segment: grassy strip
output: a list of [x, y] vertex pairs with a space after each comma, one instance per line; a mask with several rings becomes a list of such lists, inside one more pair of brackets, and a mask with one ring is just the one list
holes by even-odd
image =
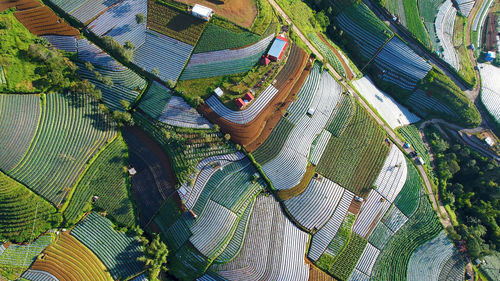
[[404, 7], [407, 26], [408, 30], [414, 35], [416, 39], [429, 49], [431, 50], [432, 46], [430, 42], [429, 36], [421, 19], [420, 18], [417, 2], [416, 0], [403, 0]]

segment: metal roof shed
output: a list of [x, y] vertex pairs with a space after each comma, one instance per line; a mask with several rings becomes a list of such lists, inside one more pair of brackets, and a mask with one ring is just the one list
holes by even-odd
[[201, 5], [199, 4], [195, 4], [192, 9], [192, 14], [197, 17], [208, 21], [214, 13], [212, 9]]
[[278, 36], [277, 36], [274, 41], [268, 53], [269, 60], [270, 59], [275, 61], [280, 60], [283, 55], [284, 51], [286, 48], [288, 44], [288, 40], [285, 38]]

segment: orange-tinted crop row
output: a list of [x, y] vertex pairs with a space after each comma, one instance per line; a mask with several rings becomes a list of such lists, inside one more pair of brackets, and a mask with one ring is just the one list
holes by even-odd
[[79, 31], [68, 24], [61, 18], [60, 18], [50, 9], [46, 6], [43, 6], [35, 8], [16, 12], [15, 15], [18, 20], [32, 33], [38, 36], [45, 35], [60, 35], [75, 36], [79, 34]]
[[20, 11], [34, 8], [38, 7], [42, 5], [42, 3], [36, 0], [0, 0], [0, 11], [3, 11], [10, 8], [16, 8], [17, 11]]

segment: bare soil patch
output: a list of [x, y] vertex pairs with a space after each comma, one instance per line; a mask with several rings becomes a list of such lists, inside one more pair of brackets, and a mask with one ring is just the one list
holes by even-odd
[[175, 0], [178, 2], [184, 3], [192, 6], [196, 4], [199, 4], [213, 9], [216, 15], [223, 17], [239, 25], [247, 28], [251, 27], [257, 15], [257, 9], [256, 0], [227, 0], [223, 1], [215, 0]]

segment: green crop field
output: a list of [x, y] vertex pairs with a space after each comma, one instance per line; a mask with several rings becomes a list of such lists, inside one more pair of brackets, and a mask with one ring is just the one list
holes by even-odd
[[122, 137], [119, 136], [110, 144], [105, 149], [95, 160], [79, 182], [71, 199], [69, 204], [64, 213], [66, 220], [71, 223], [75, 223], [79, 218], [82, 212], [88, 209], [94, 195], [100, 197], [96, 202], [92, 204], [92, 208], [105, 211], [118, 223], [125, 226], [130, 227], [135, 225], [135, 220], [133, 206], [128, 192], [129, 178], [126, 168], [129, 165], [127, 160], [128, 154], [127, 147]]
[[184, 183], [192, 172], [193, 173], [198, 162], [207, 157], [217, 155], [232, 153], [235, 149], [232, 144], [224, 141], [221, 133], [215, 132], [215, 129], [205, 130], [200, 130], [176, 127], [171, 126], [160, 122], [153, 123], [150, 119], [140, 114], [135, 114], [134, 119], [137, 124], [157, 141], [165, 150], [170, 158], [176, 176], [179, 184]]
[[41, 121], [32, 144], [22, 161], [12, 170], [8, 174], [56, 205], [60, 205], [75, 183], [88, 161], [102, 145], [116, 135], [116, 131], [112, 126], [110, 121], [99, 112], [95, 103], [88, 97], [84, 96], [78, 97], [74, 95], [48, 94], [46, 98], [46, 103], [42, 110]]
[[259, 35], [246, 31], [242, 29], [238, 32], [234, 30], [230, 30], [228, 29], [212, 23], [209, 23], [194, 50], [194, 53], [198, 53], [214, 51], [226, 49], [239, 48], [246, 46], [258, 41], [261, 37]]
[[429, 36], [423, 23], [420, 16], [417, 4], [417, 0], [403, 0], [406, 22], [406, 26], [411, 33], [422, 43], [428, 48], [432, 50], [432, 46], [429, 40]]
[[12, 244], [0, 255], [0, 268], [7, 268], [11, 267], [18, 268], [22, 268], [26, 269], [47, 246], [51, 244], [53, 240], [53, 235], [51, 234], [41, 236], [31, 243], [26, 245], [22, 245]]
[[405, 141], [409, 143], [418, 154], [421, 158], [422, 157], [425, 162], [426, 163], [430, 163], [430, 156], [428, 151], [424, 143], [420, 134], [420, 132], [416, 125], [406, 125], [408, 126], [404, 126], [397, 129], [398, 133], [403, 137]]
[[147, 25], [150, 29], [191, 45], [195, 46], [203, 32], [207, 22], [191, 15], [183, 11], [177, 10], [174, 8], [161, 3], [155, 0], [148, 0], [148, 10]]
[[0, 208], [0, 241], [25, 242], [39, 235], [52, 227], [61, 221], [61, 217], [56, 208], [21, 184], [12, 179], [0, 172]]
[[169, 89], [157, 82], [153, 81], [143, 96], [139, 103], [138, 108], [152, 118], [156, 120], [160, 117], [164, 109], [172, 95]]
[[320, 52], [324, 54], [328, 62], [334, 67], [335, 71], [342, 75], [342, 76], [346, 77], [346, 71], [343, 66], [340, 60], [334, 53], [316, 34], [312, 33], [311, 32], [308, 36], [308, 37], [311, 41], [320, 51]]
[[378, 174], [382, 166], [389, 151], [389, 147], [384, 141], [385, 137], [385, 133], [359, 104], [356, 104], [354, 116], [343, 133], [338, 137], [332, 137], [329, 142], [317, 166], [316, 170], [321, 174], [351, 191], [357, 194], [367, 194]]
[[436, 49], [439, 44], [439, 40], [435, 32], [435, 24], [434, 26], [435, 21], [439, 8], [444, 2], [443, 0], [434, 1], [432, 0], [417, 0], [418, 10], [420, 17], [424, 19], [424, 24], [429, 35], [431, 42], [430, 50]]
[[0, 168], [4, 171], [9, 171], [15, 167], [21, 160], [28, 149], [34, 136], [40, 120], [41, 109], [40, 102], [40, 97], [35, 95], [16, 95], [10, 94], [8, 95], [0, 95]]
[[339, 137], [350, 122], [354, 114], [356, 108], [356, 104], [354, 100], [351, 96], [347, 95], [343, 96], [339, 107], [335, 109], [325, 127], [326, 130], [330, 132], [334, 136]]
[[337, 258], [335, 262], [330, 269], [329, 273], [334, 276], [338, 279], [344, 281], [348, 280], [358, 261], [367, 243], [367, 241], [362, 237], [353, 232], [352, 232], [348, 243], [345, 248], [340, 254]]
[[264, 143], [253, 153], [255, 159], [261, 166], [273, 159], [278, 155], [287, 139], [289, 135], [295, 126], [292, 122], [285, 118], [282, 118], [278, 123]]
[[407, 164], [408, 170], [407, 178], [405, 184], [400, 192], [394, 201], [394, 203], [400, 210], [404, 214], [409, 217], [414, 213], [418, 206], [419, 198], [421, 195], [422, 182], [420, 176], [415, 168], [412, 163], [407, 160]]
[[406, 280], [408, 263], [413, 252], [426, 242], [432, 239], [442, 231], [442, 226], [435, 213], [427, 196], [421, 196], [419, 202], [418, 208], [415, 212], [387, 244], [379, 256], [374, 266], [372, 274], [372, 280], [378, 281], [395, 280]]

